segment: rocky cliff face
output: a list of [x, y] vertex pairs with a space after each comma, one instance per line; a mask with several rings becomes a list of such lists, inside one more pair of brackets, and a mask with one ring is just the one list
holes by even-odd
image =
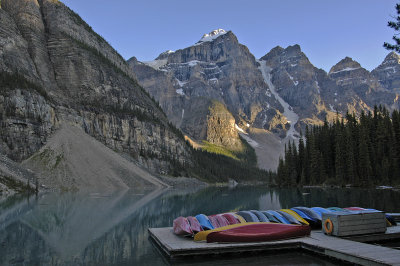
[[326, 119], [331, 120], [336, 117], [336, 113], [344, 114], [348, 111], [358, 114], [362, 111], [371, 111], [374, 105], [382, 104], [390, 109], [398, 107], [398, 101], [393, 89], [389, 89], [392, 83], [383, 78], [380, 81], [376, 76], [389, 76], [396, 80], [396, 77], [392, 76], [393, 69], [396, 69], [396, 62], [397, 55], [391, 53], [385, 60], [383, 65], [390, 65], [391, 72], [388, 74], [389, 68], [381, 66], [371, 73], [365, 69], [357, 62], [348, 57], [342, 60], [332, 67], [329, 73], [315, 67], [311, 63], [297, 44], [284, 49], [280, 47], [276, 47], [259, 60], [265, 61], [271, 70], [272, 82], [280, 96], [288, 103], [299, 116], [300, 126], [307, 124], [319, 124]]
[[[282, 145], [290, 139], [296, 140], [299, 136], [300, 129], [308, 125], [322, 124], [325, 119], [331, 121], [347, 111], [358, 114], [363, 111], [371, 111], [374, 105], [382, 104], [391, 109], [399, 107], [398, 93], [399, 93], [399, 56], [391, 52], [382, 64], [370, 73], [358, 63], [347, 57], [334, 66], [329, 73], [314, 67], [298, 44], [286, 48], [276, 47], [257, 61], [246, 47], [240, 44], [233, 33], [217, 30], [205, 35], [197, 44], [181, 50], [164, 52], [154, 61], [142, 63], [133, 58], [128, 61], [139, 81], [159, 102], [172, 122], [193, 138], [222, 144], [224, 138], [231, 139], [230, 133], [220, 128], [231, 128], [228, 124], [214, 122], [219, 120], [208, 113], [214, 99], [225, 105], [238, 125], [236, 129], [243, 128], [250, 133], [250, 141], [261, 159], [270, 160], [270, 156], [265, 156], [265, 150]], [[273, 140], [269, 137], [267, 142], [260, 134], [264, 129], [267, 135], [270, 131], [285, 141]], [[262, 164], [270, 168], [274, 168], [276, 164]], [[213, 131], [215, 129], [212, 139], [207, 132]], [[276, 152], [277, 158], [282, 152]]]
[[207, 117], [207, 140], [212, 143], [218, 145], [226, 147], [231, 150], [242, 150], [242, 144], [238, 132], [237, 128], [235, 126], [235, 119], [231, 113], [227, 109], [224, 105], [217, 101], [213, 101], [212, 105], [210, 106], [209, 111]]
[[331, 85], [326, 74], [323, 70], [314, 67], [306, 56], [301, 50], [299, 45], [290, 46], [285, 49], [279, 46], [273, 49], [267, 54], [260, 59], [261, 63], [263, 60], [270, 69], [271, 80], [276, 89], [276, 92], [289, 104], [293, 111], [299, 115], [301, 124], [320, 123], [332, 110], [328, 109], [323, 102], [322, 87]]
[[[385, 88], [384, 83], [388, 83], [384, 79], [380, 81], [374, 74], [365, 69], [357, 62], [348, 57], [347, 57], [334, 66], [333, 66], [329, 73], [329, 78], [335, 81], [338, 90], [335, 95], [328, 95], [325, 100], [329, 103], [329, 99], [336, 99], [336, 103], [337, 109], [343, 113], [347, 111], [352, 112], [359, 113], [362, 111], [369, 111], [373, 109], [374, 105], [385, 105], [390, 111], [394, 108], [399, 108], [399, 104], [396, 93], [391, 89]], [[338, 97], [331, 97], [333, 96], [340, 96]]]
[[119, 54], [102, 38], [98, 35], [77, 15], [58, 0], [3, 0], [0, 12], [0, 74], [1, 79], [0, 104], [1, 134], [0, 147], [10, 157], [19, 161], [27, 158], [44, 145], [50, 134], [64, 122], [79, 125], [89, 134], [116, 151], [127, 153], [155, 171], [162, 171], [168, 168], [168, 160], [173, 159], [182, 162], [187, 160], [188, 156], [184, 141], [176, 130], [170, 126], [166, 117], [161, 109], [137, 83], [131, 69]]
[[374, 77], [378, 79], [379, 83], [385, 88], [390, 91], [398, 93], [400, 92], [400, 56], [394, 52], [389, 53], [381, 64], [371, 72]]
[[[141, 63], [134, 58], [128, 60], [140, 83], [157, 99], [169, 118], [187, 134], [193, 138], [199, 140], [205, 139], [214, 144], [221, 144], [224, 137], [228, 138], [231, 144], [239, 141], [237, 130], [233, 127], [232, 132], [225, 128], [229, 123], [229, 129], [236, 122], [244, 128], [253, 127], [270, 129], [272, 123], [278, 124], [274, 129], [286, 131], [285, 122], [280, 119], [283, 108], [271, 93], [258, 68], [259, 64], [247, 48], [239, 43], [235, 35], [231, 31], [217, 30], [203, 36], [201, 40], [193, 46], [173, 52], [167, 51], [151, 62]], [[207, 110], [212, 109], [215, 101], [225, 105], [234, 121], [230, 118], [224, 123], [215, 123], [220, 117], [211, 115]], [[234, 135], [236, 140], [232, 141]], [[228, 134], [216, 136], [220, 134]]]

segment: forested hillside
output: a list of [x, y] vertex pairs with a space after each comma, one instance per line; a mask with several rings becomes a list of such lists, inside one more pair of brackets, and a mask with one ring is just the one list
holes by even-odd
[[400, 114], [397, 109], [391, 114], [384, 107], [375, 107], [373, 112], [366, 113], [362, 112], [359, 117], [349, 113], [341, 120], [337, 119], [332, 125], [325, 121], [324, 125], [307, 128], [304, 137], [302, 135], [297, 148], [294, 143], [290, 143], [285, 150], [285, 157], [280, 159], [275, 184], [282, 186], [327, 184], [336, 185], [345, 185], [350, 184], [354, 186], [391, 185], [400, 184]]

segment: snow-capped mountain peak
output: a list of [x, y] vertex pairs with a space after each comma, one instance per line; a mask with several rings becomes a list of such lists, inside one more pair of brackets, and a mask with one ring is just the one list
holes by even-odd
[[217, 38], [222, 35], [226, 34], [228, 32], [223, 29], [216, 29], [207, 34], [204, 34], [202, 38], [197, 42], [197, 44], [205, 42], [209, 42]]

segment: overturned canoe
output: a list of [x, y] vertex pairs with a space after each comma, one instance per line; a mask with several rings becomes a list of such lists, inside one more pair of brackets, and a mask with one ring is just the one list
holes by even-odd
[[244, 222], [246, 223], [242, 223], [234, 224], [226, 226], [213, 229], [212, 230], [202, 231], [194, 235], [194, 241], [206, 241], [207, 236], [211, 233], [213, 232], [217, 232], [239, 227], [247, 225], [256, 224], [263, 224], [263, 222]]
[[176, 218], [173, 222], [173, 230], [176, 235], [193, 235], [193, 231], [192, 231], [188, 220], [187, 219], [187, 218], [181, 216], [181, 217]]
[[249, 211], [240, 211], [238, 212], [237, 213], [237, 214], [244, 218], [246, 221], [247, 222], [260, 222], [260, 221], [257, 216], [253, 213]]
[[206, 215], [202, 214], [199, 214], [194, 217], [197, 219], [201, 226], [203, 230], [209, 230], [214, 229], [214, 227], [211, 223], [209, 219]]
[[287, 209], [281, 209], [282, 212], [285, 212], [291, 215], [292, 216], [302, 224], [305, 225], [309, 225], [309, 223], [299, 215], [295, 212], [293, 210]]
[[224, 216], [225, 218], [228, 222], [230, 225], [235, 224], [241, 223], [240, 222], [238, 218], [236, 218], [236, 216], [234, 214], [230, 213], [226, 213], [222, 214], [223, 218]]
[[190, 227], [193, 232], [193, 233], [197, 233], [198, 232], [203, 231], [203, 230], [200, 224], [196, 218], [191, 216], [187, 217], [187, 219], [190, 225]]
[[251, 224], [233, 228], [221, 231], [217, 231], [209, 233], [206, 238], [208, 242], [224, 242], [222, 243], [231, 242], [258, 242], [273, 241], [306, 236], [310, 234], [311, 230], [309, 226], [295, 225], [282, 224], [274, 223], [261, 223], [257, 224]]

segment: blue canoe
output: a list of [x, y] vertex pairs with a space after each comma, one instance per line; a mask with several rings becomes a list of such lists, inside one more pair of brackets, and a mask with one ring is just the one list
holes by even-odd
[[318, 221], [318, 220], [320, 221], [322, 220], [322, 216], [318, 213], [310, 208], [304, 207], [295, 207], [291, 209], [297, 209], [308, 215], [310, 217]]
[[249, 211], [240, 211], [238, 212], [237, 213], [237, 214], [243, 217], [246, 221], [247, 222], [260, 222], [260, 221], [257, 216], [253, 213]]
[[333, 212], [329, 210], [321, 207], [312, 207], [311, 209], [318, 213], [322, 216], [322, 213], [329, 213]]
[[198, 221], [203, 229], [204, 230], [210, 230], [214, 229], [214, 227], [211, 223], [209, 219], [206, 215], [202, 214], [199, 214], [194, 217], [198, 220]]
[[269, 220], [262, 212], [255, 210], [251, 210], [252, 213], [256, 215], [260, 222], [269, 222]]
[[270, 222], [277, 223], [282, 223], [277, 219], [271, 214], [266, 211], [261, 211], [268, 219]]
[[278, 220], [280, 221], [280, 223], [288, 224], [292, 224], [289, 221], [280, 214], [278, 212], [271, 210], [267, 210], [269, 211], [265, 211], [272, 215]]

